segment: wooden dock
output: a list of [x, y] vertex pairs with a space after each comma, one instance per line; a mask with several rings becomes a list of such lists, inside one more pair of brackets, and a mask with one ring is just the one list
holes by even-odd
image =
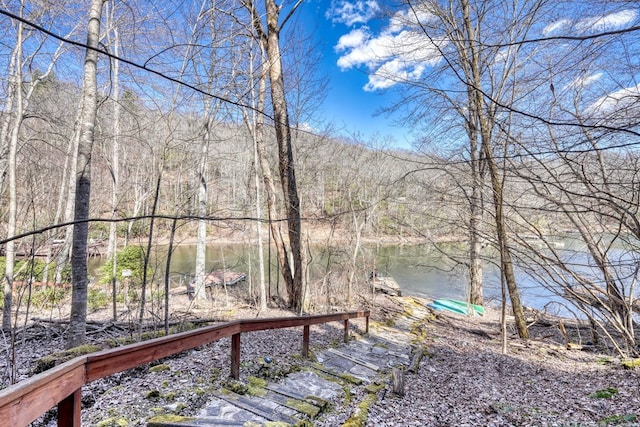
[[[64, 246], [64, 240], [53, 240], [50, 244], [44, 243], [33, 246], [30, 244], [18, 244], [16, 250], [15, 255], [20, 258], [35, 257], [45, 257], [48, 253], [57, 254]], [[91, 239], [87, 244], [87, 257], [101, 257], [106, 254], [107, 248], [107, 243], [102, 240], [95, 240]], [[0, 256], [5, 256], [4, 248], [0, 248]]]
[[[204, 284], [206, 288], [212, 288], [216, 286], [234, 286], [246, 280], [247, 276], [246, 273], [237, 272], [225, 270], [214, 270], [206, 275], [204, 279]], [[181, 286], [173, 290], [173, 294], [186, 294], [193, 295], [195, 292], [195, 280], [186, 281], [186, 286]]]
[[374, 292], [384, 293], [385, 294], [395, 296], [402, 296], [401, 290], [400, 286], [394, 278], [390, 276], [381, 276], [375, 273], [372, 273], [369, 278], [369, 282]]

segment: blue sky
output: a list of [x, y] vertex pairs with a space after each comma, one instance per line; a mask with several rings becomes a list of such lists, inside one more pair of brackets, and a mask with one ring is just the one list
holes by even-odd
[[[398, 11], [390, 18], [384, 16], [380, 6], [385, 3], [375, 0], [305, 0], [298, 12], [298, 25], [305, 25], [310, 30], [315, 29], [315, 37], [323, 43], [322, 71], [330, 77], [330, 84], [324, 108], [325, 118], [343, 135], [358, 135], [366, 141], [378, 132], [382, 137], [391, 136], [397, 140], [397, 147], [410, 148], [411, 130], [397, 126], [402, 117], [389, 117], [375, 114], [380, 108], [390, 106], [398, 95], [393, 89], [397, 80], [419, 81], [430, 67], [440, 62], [442, 58], [433, 45], [418, 32], [410, 30], [418, 21], [430, 20], [430, 12], [418, 10], [418, 19], [413, 13]], [[638, 20], [638, 9], [622, 5], [621, 9], [604, 7], [598, 10], [585, 9], [580, 15], [575, 17], [565, 8], [565, 16], [549, 16], [549, 22], [541, 22], [536, 36], [544, 36], [565, 34], [580, 35], [628, 27]], [[629, 98], [629, 94], [640, 94], [640, 83], [610, 92], [588, 108], [604, 109], [619, 105], [621, 99]], [[569, 89], [577, 85], [590, 85], [605, 78], [604, 74], [586, 72], [565, 86]]]
[[[336, 48], [341, 38], [359, 26], [365, 24], [371, 28], [378, 28], [385, 23], [369, 12], [374, 12], [376, 2], [359, 1], [353, 2], [330, 0], [311, 0], [303, 3], [300, 10], [297, 24], [307, 25], [309, 29], [315, 29], [314, 37], [320, 41], [323, 48], [322, 63], [323, 70], [330, 78], [329, 88], [323, 110], [325, 119], [333, 125], [339, 134], [347, 136], [357, 135], [366, 140], [377, 134], [383, 137], [390, 136], [396, 139], [398, 146], [408, 148], [408, 129], [400, 127], [394, 122], [395, 118], [375, 114], [382, 108], [389, 106], [397, 96], [392, 91], [374, 90], [364, 90], [370, 79], [365, 66], [355, 66], [348, 69], [341, 69], [337, 62], [345, 52], [338, 52]], [[344, 4], [353, 5], [361, 4], [361, 8], [351, 9], [351, 14], [344, 8], [340, 9]]]

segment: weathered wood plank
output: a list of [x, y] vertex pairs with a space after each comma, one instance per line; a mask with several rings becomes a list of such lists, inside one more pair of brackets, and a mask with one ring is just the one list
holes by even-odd
[[58, 404], [58, 416], [57, 427], [81, 427], [81, 389], [78, 389]]
[[126, 346], [116, 349], [107, 350], [89, 355], [87, 363], [87, 382], [89, 382], [132, 368], [215, 341], [222, 338], [234, 335], [240, 331], [240, 321], [213, 326], [194, 331], [190, 331]]
[[348, 360], [359, 365], [375, 371], [379, 371], [380, 367], [378, 366], [363, 360], [361, 360], [348, 354], [342, 352], [332, 348], [330, 348], [326, 351]]
[[26, 426], [41, 415], [82, 387], [85, 383], [85, 366], [86, 356], [81, 356], [3, 390], [0, 395], [0, 420], [7, 425], [14, 427]]
[[231, 377], [236, 380], [239, 380], [240, 364], [241, 338], [240, 333], [232, 335], [231, 352]]
[[400, 396], [405, 396], [405, 386], [404, 373], [401, 369], [397, 368], [392, 368], [392, 389], [394, 393]]
[[295, 425], [299, 420], [264, 406], [257, 402], [232, 392], [225, 390], [225, 393], [216, 393], [214, 396], [229, 403], [263, 418], [270, 422], [281, 423], [286, 423], [290, 425]]

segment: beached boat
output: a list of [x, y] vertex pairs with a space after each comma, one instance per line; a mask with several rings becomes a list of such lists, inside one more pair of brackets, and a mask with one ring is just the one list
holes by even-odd
[[459, 314], [469, 315], [484, 315], [485, 311], [484, 307], [474, 304], [470, 304], [464, 301], [457, 300], [453, 299], [436, 299], [431, 303], [427, 305], [435, 310], [441, 311], [444, 310]]

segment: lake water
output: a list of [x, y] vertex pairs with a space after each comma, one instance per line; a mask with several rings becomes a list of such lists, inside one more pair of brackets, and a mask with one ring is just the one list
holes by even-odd
[[[430, 243], [421, 245], [405, 245], [367, 246], [363, 248], [359, 264], [363, 266], [363, 273], [376, 269], [379, 273], [392, 276], [396, 279], [405, 294], [433, 298], [447, 298], [466, 299], [468, 282], [467, 272], [446, 259]], [[208, 246], [206, 266], [207, 271], [221, 269], [243, 272], [257, 278], [257, 251], [255, 247], [241, 244]], [[535, 282], [526, 274], [515, 269], [522, 299], [524, 305], [538, 309], [546, 308], [555, 313], [568, 314], [561, 306], [561, 299]], [[178, 284], [191, 280], [195, 267], [195, 246], [183, 246], [175, 247], [172, 257], [171, 272], [172, 283]], [[484, 268], [484, 293], [486, 304], [498, 306], [501, 298], [499, 269], [493, 264], [486, 264]], [[328, 259], [340, 260], [344, 263], [351, 256], [346, 250], [339, 248], [327, 249], [318, 248], [313, 253], [314, 271], [324, 271]], [[160, 247], [157, 255], [152, 257], [154, 276], [152, 280], [159, 283], [163, 281], [167, 249]], [[277, 262], [272, 252], [270, 267], [273, 290], [278, 282]], [[91, 267], [94, 274], [98, 274], [99, 261], [94, 261]], [[265, 248], [265, 256], [269, 253]]]

